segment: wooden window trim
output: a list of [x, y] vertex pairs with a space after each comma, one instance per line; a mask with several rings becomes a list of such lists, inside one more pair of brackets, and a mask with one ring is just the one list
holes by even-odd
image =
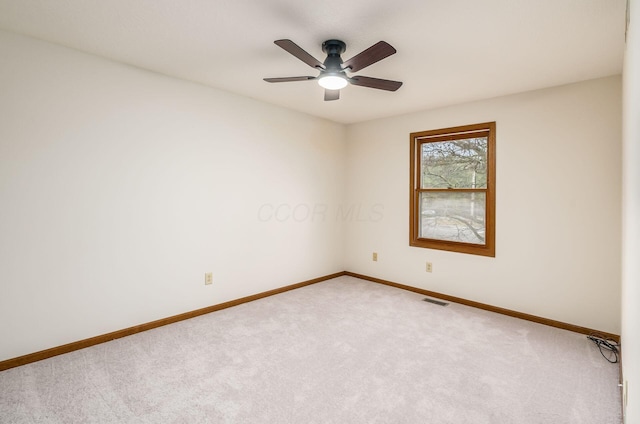
[[[496, 122], [491, 122], [412, 133], [410, 137], [410, 237], [410, 246], [479, 255], [491, 257], [495, 257], [495, 201], [496, 171]], [[459, 139], [467, 135], [474, 135], [488, 132], [487, 171], [487, 189], [422, 189], [420, 185], [419, 155], [418, 150], [425, 139], [432, 141], [445, 141]], [[420, 193], [425, 191], [436, 192], [481, 192], [486, 193], [486, 202], [485, 241], [484, 245], [424, 238], [419, 237], [420, 226], [418, 220], [421, 215], [419, 209], [420, 205], [419, 200]]]

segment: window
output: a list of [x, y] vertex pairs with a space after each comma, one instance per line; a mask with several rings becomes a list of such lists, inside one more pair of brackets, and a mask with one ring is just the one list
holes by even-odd
[[420, 247], [495, 257], [495, 122], [420, 132], [411, 134], [411, 154], [410, 245]]

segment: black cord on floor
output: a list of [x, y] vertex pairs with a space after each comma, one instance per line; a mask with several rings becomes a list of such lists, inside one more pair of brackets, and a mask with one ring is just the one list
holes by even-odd
[[619, 358], [619, 344], [614, 340], [610, 338], [606, 338], [599, 334], [591, 333], [586, 337], [590, 340], [594, 342], [599, 349], [601, 354], [608, 362], [613, 363], [617, 363]]

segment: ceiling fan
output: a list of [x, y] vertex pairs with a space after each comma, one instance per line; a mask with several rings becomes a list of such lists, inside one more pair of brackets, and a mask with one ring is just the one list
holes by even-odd
[[338, 100], [340, 96], [340, 90], [349, 84], [390, 91], [395, 91], [400, 88], [402, 82], [363, 76], [348, 76], [346, 72], [356, 72], [385, 58], [397, 52], [391, 45], [383, 41], [377, 43], [348, 60], [343, 62], [340, 56], [346, 49], [346, 44], [339, 40], [328, 40], [322, 43], [322, 51], [328, 54], [323, 63], [319, 61], [292, 41], [288, 39], [283, 39], [273, 42], [277, 45], [310, 66], [320, 71], [318, 76], [307, 76], [272, 78], [264, 78], [264, 80], [271, 83], [314, 80], [318, 81], [319, 85], [325, 89], [324, 101]]

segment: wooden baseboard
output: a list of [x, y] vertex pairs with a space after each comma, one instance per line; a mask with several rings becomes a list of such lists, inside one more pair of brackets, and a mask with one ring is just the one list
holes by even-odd
[[621, 339], [619, 335], [575, 325], [541, 317], [477, 302], [461, 298], [427, 290], [372, 277], [347, 271], [345, 275], [386, 285], [418, 293], [426, 296], [433, 297], [497, 313], [550, 326], [571, 331], [582, 334], [588, 334], [595, 333], [614, 340], [619, 343]]
[[2, 361], [0, 361], [0, 371], [5, 370], [27, 364], [74, 351], [124, 337], [159, 327], [231, 307], [281, 293], [345, 275], [347, 274], [343, 271], [279, 288], [234, 300], [150, 322], [109, 333], [78, 341], [18, 357]]
[[345, 275], [406, 290], [429, 296], [517, 318], [583, 334], [597, 333], [620, 343], [619, 335], [570, 324], [469, 300], [436, 292], [393, 282], [347, 271], [332, 274], [249, 296], [181, 314], [78, 341], [3, 361], [0, 361], [0, 371], [5, 370], [52, 357], [106, 342], [188, 319], [256, 300], [324, 281]]

